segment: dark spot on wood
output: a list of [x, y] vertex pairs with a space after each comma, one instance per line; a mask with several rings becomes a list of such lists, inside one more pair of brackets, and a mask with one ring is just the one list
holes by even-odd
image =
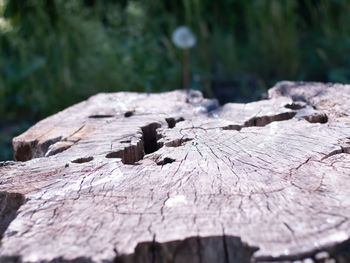
[[131, 143], [131, 140], [122, 140], [124, 141], [120, 141], [120, 143]]
[[182, 117], [180, 117], [176, 119], [174, 118], [167, 118], [165, 119], [168, 125], [168, 128], [173, 128], [177, 125], [175, 124], [182, 121], [184, 121], [184, 118]]
[[8, 227], [10, 223], [14, 220], [17, 215], [17, 212], [21, 205], [23, 205], [25, 201], [25, 196], [19, 193], [12, 193], [0, 191], [0, 239], [2, 238], [4, 233]]
[[265, 126], [270, 123], [276, 121], [282, 121], [292, 119], [296, 114], [296, 112], [286, 112], [279, 114], [270, 116], [266, 116], [254, 117], [250, 119], [244, 123], [243, 127], [249, 127], [256, 126], [260, 127]]
[[110, 115], [106, 114], [107, 115], [91, 115], [87, 118], [97, 118], [95, 119], [102, 118], [110, 118], [114, 117], [114, 115]]
[[122, 163], [125, 164], [134, 164], [138, 161], [142, 159], [144, 155], [143, 143], [141, 140], [139, 143], [135, 145], [131, 145], [120, 150], [111, 152], [104, 157], [109, 158], [121, 158]]
[[174, 128], [176, 124], [176, 122], [174, 118], [167, 118], [165, 119], [168, 125], [168, 128]]
[[157, 165], [163, 165], [161, 166], [172, 163], [177, 160], [167, 157], [164, 158], [164, 159], [158, 162], [157, 161]]
[[82, 163], [89, 162], [93, 160], [93, 157], [89, 156], [91, 157], [85, 157], [76, 159], [71, 162], [73, 163]]
[[322, 113], [320, 114], [312, 114], [314, 115], [305, 116], [305, 118], [304, 119], [311, 123], [319, 123], [323, 124], [328, 122], [328, 116], [326, 114]]
[[34, 154], [33, 150], [36, 146], [37, 145], [37, 141], [34, 141], [30, 142], [23, 142], [19, 145], [18, 145], [14, 155], [14, 159], [17, 161], [26, 161], [32, 159]]
[[136, 111], [133, 110], [129, 110], [131, 111], [127, 111], [124, 113], [124, 117], [129, 118], [127, 117], [131, 117], [134, 113]]
[[222, 127], [222, 130], [234, 130], [239, 131], [243, 128], [251, 127], [258, 126], [256, 127], [261, 127], [265, 126], [271, 122], [288, 120], [293, 118], [296, 114], [296, 112], [285, 112], [280, 114], [268, 116], [264, 116], [254, 117], [248, 120], [242, 125], [232, 124]]

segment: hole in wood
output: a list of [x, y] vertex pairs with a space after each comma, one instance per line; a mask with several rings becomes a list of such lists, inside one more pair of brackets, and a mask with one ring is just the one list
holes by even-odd
[[144, 149], [145, 154], [149, 154], [154, 152], [161, 148], [163, 144], [159, 143], [158, 144], [158, 140], [162, 137], [161, 136], [160, 134], [157, 134], [156, 130], [162, 126], [158, 123], [152, 123], [148, 125], [141, 128], [142, 132], [142, 134]]
[[[162, 126], [158, 123], [152, 123], [148, 125], [141, 128], [142, 134], [142, 139], [135, 145], [130, 145], [120, 150], [108, 153], [105, 157], [108, 158], [121, 158], [122, 164], [134, 164], [143, 158], [145, 154], [149, 154], [154, 152], [161, 148], [164, 144], [157, 142], [161, 137], [161, 135], [157, 133], [157, 129]], [[130, 140], [120, 141], [123, 143], [130, 143]]]
[[157, 165], [163, 165], [161, 166], [172, 163], [177, 160], [167, 157], [164, 158], [164, 159], [158, 162], [157, 161]]
[[17, 216], [17, 212], [21, 205], [23, 205], [25, 201], [25, 196], [19, 193], [0, 192], [0, 239], [2, 238], [4, 233], [10, 224], [15, 218]]
[[307, 115], [304, 119], [311, 123], [319, 123], [323, 124], [328, 122], [328, 116], [326, 114], [322, 113], [320, 114], [316, 114], [308, 116]]
[[63, 142], [56, 144], [52, 147], [46, 152], [45, 157], [47, 157], [55, 155], [64, 151], [70, 148], [73, 144], [73, 143], [66, 142]]
[[126, 111], [124, 114], [124, 118], [125, 116], [127, 118], [132, 116], [132, 114], [133, 116], [135, 111], [133, 110], [128, 110], [130, 111]]
[[89, 156], [91, 157], [84, 157], [73, 160], [72, 163], [80, 163], [78, 164], [83, 163], [89, 162], [93, 160], [93, 157]]

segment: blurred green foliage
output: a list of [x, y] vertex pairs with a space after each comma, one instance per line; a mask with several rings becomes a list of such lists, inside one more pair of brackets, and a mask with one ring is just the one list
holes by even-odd
[[191, 68], [193, 76], [193, 87], [203, 90], [208, 96], [213, 94], [212, 85], [216, 82], [235, 83], [230, 86], [235, 96], [256, 96], [252, 87], [262, 91], [280, 79], [350, 83], [350, 2], [346, 0], [283, 0], [279, 1], [263, 0], [173, 0], [169, 1], [111, 0], [0, 0], [0, 136], [0, 160], [10, 158], [8, 148], [1, 141], [8, 141], [2, 131], [12, 123], [34, 122], [98, 92], [109, 92], [122, 90], [155, 92], [181, 88], [181, 66], [182, 52], [174, 47], [171, 41], [171, 33], [179, 25], [188, 25], [197, 36], [197, 46], [191, 51]]
[[148, 32], [144, 25], [145, 13], [137, 3], [128, 6], [124, 8], [112, 1], [98, 1], [93, 8], [85, 5], [83, 1], [43, 0], [12, 0], [4, 2], [3, 15], [9, 29], [1, 31], [1, 78], [0, 113], [3, 118], [10, 121], [26, 118], [38, 119], [44, 117], [87, 97], [97, 92], [125, 90], [136, 91], [144, 91], [147, 87], [151, 90], [155, 87], [162, 87], [168, 80], [172, 81], [175, 77], [170, 73], [171, 65], [166, 58], [167, 55], [159, 44], [159, 39], [154, 36], [154, 32]]

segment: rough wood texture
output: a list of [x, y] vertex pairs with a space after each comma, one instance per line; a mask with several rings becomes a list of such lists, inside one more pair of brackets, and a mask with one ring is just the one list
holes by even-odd
[[25, 162], [0, 162], [0, 229], [2, 236], [0, 254], [1, 262], [241, 262], [289, 261], [306, 258], [321, 262], [332, 256], [342, 263], [348, 259], [350, 227], [350, 85], [281, 82], [269, 91], [269, 99], [247, 104], [227, 104], [219, 108], [216, 102], [203, 99], [200, 93], [192, 91], [188, 96], [182, 91], [154, 94], [118, 93], [97, 95], [40, 122], [13, 140], [16, 160]]

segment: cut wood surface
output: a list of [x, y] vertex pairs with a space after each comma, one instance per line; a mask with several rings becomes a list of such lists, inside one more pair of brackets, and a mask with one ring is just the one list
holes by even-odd
[[350, 85], [311, 83], [280, 82], [269, 91], [269, 99], [246, 104], [229, 103], [220, 108], [215, 100], [204, 99], [199, 92], [176, 91], [158, 94], [120, 93], [99, 94], [41, 121], [13, 140], [15, 162], [0, 162], [0, 231], [1, 237], [0, 262], [247, 262], [290, 261], [307, 258], [321, 262], [330, 256], [344, 263], [350, 250]]

